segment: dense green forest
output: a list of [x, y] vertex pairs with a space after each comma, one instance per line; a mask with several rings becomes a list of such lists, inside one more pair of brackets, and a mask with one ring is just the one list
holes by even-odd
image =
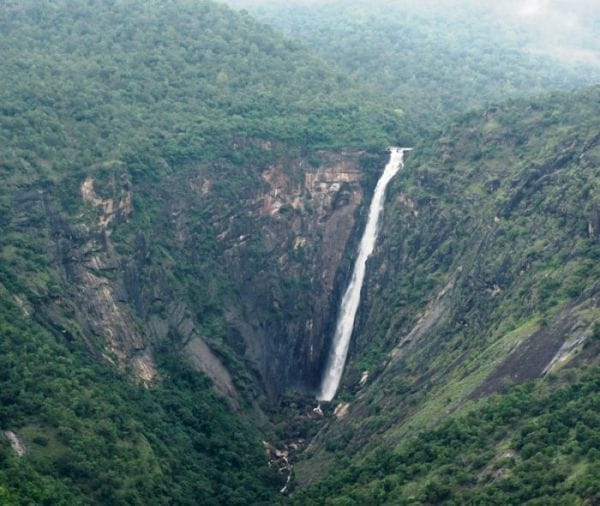
[[22, 310], [3, 286], [1, 316], [1, 358], [0, 427], [16, 430], [27, 446], [28, 453], [25, 458], [18, 457], [4, 442], [0, 447], [0, 500], [5, 505], [42, 504], [199, 504], [269, 504], [280, 478], [266, 467], [257, 429], [234, 414], [224, 401], [211, 392], [209, 381], [168, 355], [163, 358], [164, 380], [152, 390], [131, 384], [93, 357], [83, 345], [51, 332]]
[[[330, 2], [308, 6], [274, 4], [239, 12], [208, 0], [27, 0], [0, 2], [0, 504], [138, 504], [565, 504], [590, 505], [600, 501], [598, 396], [600, 212], [599, 87], [564, 90], [598, 82], [598, 68], [588, 64], [557, 62], [523, 51], [525, 40], [482, 11], [433, 10], [430, 4], [405, 12], [389, 2]], [[387, 157], [386, 146], [415, 146], [389, 190], [380, 241], [370, 262], [349, 361], [338, 398], [319, 415], [314, 398], [341, 294], [347, 281], [373, 189]]]
[[216, 4], [194, 1], [163, 5], [159, 2], [85, 2], [51, 0], [3, 4], [0, 14], [2, 61], [2, 140], [11, 149], [3, 155], [5, 167], [23, 152], [36, 154], [45, 162], [88, 164], [154, 148], [173, 162], [197, 153], [221, 155], [235, 136], [289, 140], [310, 145], [364, 145], [365, 140], [385, 142], [393, 138], [394, 129], [382, 106], [363, 93], [342, 73], [333, 71], [298, 44], [277, 35], [268, 28]]
[[556, 89], [598, 83], [600, 68], [597, 64], [574, 61], [559, 61], [546, 55], [539, 55], [526, 51], [529, 41], [527, 34], [503, 23], [506, 14], [477, 2], [423, 2], [378, 0], [370, 2], [360, 1], [292, 2], [231, 0], [231, 4], [246, 7], [261, 19], [302, 41], [329, 61], [345, 70], [357, 80], [368, 85], [395, 114], [406, 121], [414, 143], [427, 130], [439, 128], [448, 118], [471, 108], [501, 99]]

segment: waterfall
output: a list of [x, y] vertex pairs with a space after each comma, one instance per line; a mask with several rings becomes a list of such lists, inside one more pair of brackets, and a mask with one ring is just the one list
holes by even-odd
[[324, 401], [331, 401], [335, 395], [342, 376], [348, 351], [365, 275], [367, 260], [372, 253], [377, 239], [379, 218], [384, 206], [385, 189], [390, 181], [403, 165], [403, 155], [407, 148], [390, 148], [391, 153], [390, 158], [376, 186], [370, 207], [366, 226], [360, 244], [351, 279], [342, 299], [334, 336], [319, 394], [316, 399]]

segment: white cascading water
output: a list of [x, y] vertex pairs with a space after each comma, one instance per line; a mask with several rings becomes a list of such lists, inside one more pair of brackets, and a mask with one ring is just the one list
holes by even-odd
[[403, 165], [403, 154], [409, 148], [390, 148], [391, 155], [382, 175], [377, 183], [371, 203], [366, 227], [361, 240], [351, 280], [343, 296], [332, 345], [321, 386], [317, 399], [321, 401], [330, 401], [334, 398], [342, 376], [353, 330], [356, 315], [360, 301], [360, 297], [366, 270], [366, 263], [373, 251], [378, 233], [379, 218], [383, 210], [386, 186]]

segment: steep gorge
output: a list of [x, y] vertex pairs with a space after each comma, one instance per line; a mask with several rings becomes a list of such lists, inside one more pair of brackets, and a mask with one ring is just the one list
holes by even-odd
[[267, 468], [261, 438], [277, 442], [278, 433], [269, 417], [287, 390], [314, 393], [319, 381], [339, 287], [347, 276], [363, 210], [397, 122], [369, 93], [296, 44], [246, 16], [205, 0], [90, 2], [47, 0], [4, 4], [0, 8], [0, 45], [3, 49], [0, 77], [0, 346], [0, 428], [20, 439], [28, 450], [21, 459], [7, 441], [0, 445], [0, 503], [135, 504], [200, 501], [207, 504], [270, 502], [284, 485], [276, 469]]
[[[593, 395], [598, 359], [599, 311], [598, 88], [506, 103], [458, 117], [442, 134], [423, 137], [390, 187], [381, 233], [368, 262], [349, 357], [336, 401], [313, 410], [339, 310], [375, 186], [388, 157], [384, 147], [401, 142], [408, 120], [299, 45], [249, 18], [204, 0], [91, 2], [27, 1], [0, 6], [0, 45], [5, 51], [0, 76], [0, 428], [6, 439], [0, 446], [0, 502], [8, 504], [251, 504], [340, 502], [350, 504], [455, 501], [508, 482], [533, 467], [552, 468], [550, 488], [535, 487], [534, 495], [560, 490], [586, 501], [594, 492], [578, 484], [595, 481]], [[556, 425], [552, 410], [569, 420], [568, 430]]]
[[[364, 165], [376, 163], [381, 157], [356, 151], [338, 153], [319, 151], [310, 162], [302, 158], [272, 156], [272, 161], [256, 169], [261, 181], [239, 194], [236, 206], [216, 190], [225, 180], [196, 165], [166, 181], [158, 195], [152, 186], [126, 183], [122, 167], [105, 168], [105, 182], [89, 176], [81, 182], [81, 197], [87, 211], [75, 224], [57, 210], [49, 209], [51, 230], [29, 231], [52, 237], [55, 267], [61, 274], [63, 297], [47, 312], [60, 316], [58, 305], [72, 303], [86, 340], [107, 360], [124, 371], [131, 367], [134, 376], [149, 386], [158, 378], [153, 351], [166, 346], [180, 349], [198, 338], [220, 353], [227, 369], [238, 361], [249, 363], [267, 394], [275, 397], [291, 387], [309, 392], [318, 387], [331, 319], [336, 310], [336, 279], [345, 275], [346, 252], [356, 229], [356, 217], [363, 199]], [[225, 307], [222, 334], [215, 336], [199, 324], [202, 320], [189, 281], [181, 276], [190, 270], [201, 276], [219, 276], [227, 287], [213, 294]], [[219, 210], [210, 223], [210, 236], [202, 239], [221, 264], [209, 263], [214, 272], [206, 273], [205, 258], [198, 256], [198, 233], [193, 216], [210, 214], [214, 208]], [[153, 212], [153, 238], [139, 229], [133, 238], [122, 232], [142, 217], [136, 205], [143, 198], [161, 204]], [[273, 148], [267, 142], [263, 148], [269, 153]], [[177, 265], [168, 263], [167, 258], [178, 259]], [[115, 243], [115, 236], [126, 243]], [[163, 259], [155, 266], [157, 256]]]

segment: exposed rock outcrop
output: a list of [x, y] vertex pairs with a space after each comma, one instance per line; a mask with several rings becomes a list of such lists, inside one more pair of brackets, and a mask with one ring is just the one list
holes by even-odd
[[230, 245], [224, 254], [231, 271], [245, 274], [239, 278], [243, 294], [250, 294], [231, 312], [229, 320], [246, 342], [248, 355], [257, 365], [268, 392], [275, 395], [289, 386], [309, 391], [317, 387], [328, 346], [331, 322], [335, 320], [337, 275], [345, 276], [349, 267], [343, 264], [350, 240], [356, 229], [356, 212], [363, 200], [361, 181], [360, 152], [327, 153], [321, 152], [318, 166], [309, 164], [303, 159], [283, 159], [266, 167], [262, 174], [264, 184], [251, 201], [253, 219], [261, 223], [260, 238], [264, 255], [273, 260], [273, 264], [257, 267], [258, 261], [252, 259], [253, 240], [239, 235], [235, 241], [227, 232], [220, 238]]
[[83, 200], [94, 208], [96, 214], [94, 220], [87, 227], [87, 240], [79, 251], [81, 258], [72, 271], [74, 280], [82, 294], [82, 304], [79, 308], [79, 319], [83, 326], [100, 339], [105, 348], [104, 356], [113, 361], [123, 370], [130, 366], [136, 378], [149, 387], [156, 379], [157, 372], [151, 352], [139, 333], [135, 331], [135, 320], [117, 300], [116, 291], [120, 288], [121, 280], [116, 281], [109, 273], [120, 267], [120, 259], [115, 253], [111, 238], [111, 224], [117, 220], [127, 220], [132, 213], [132, 193], [126, 185], [119, 184], [114, 176], [110, 177], [107, 187], [111, 194], [110, 198], [101, 198], [96, 194], [93, 177], [88, 176], [81, 185], [81, 193]]
[[224, 366], [217, 356], [212, 352], [204, 340], [199, 337], [195, 337], [185, 346], [184, 351], [195, 368], [208, 376], [212, 381], [216, 391], [227, 399], [234, 408], [238, 406], [237, 400], [238, 395], [229, 372]]
[[[363, 201], [364, 159], [377, 166], [379, 156], [358, 151], [314, 153], [310, 158], [288, 151], [287, 147], [269, 142], [251, 148], [265, 150], [264, 162], [244, 165], [241, 174], [198, 163], [175, 172], [162, 160], [155, 160], [163, 178], [160, 187], [149, 181], [133, 183], [127, 167], [119, 161], [94, 168], [78, 185], [83, 212], [75, 217], [62, 212], [48, 200], [46, 204], [53, 256], [64, 288], [63, 296], [51, 303], [46, 312], [54, 327], [66, 330], [68, 319], [63, 317], [66, 306], [71, 309], [91, 350], [123, 372], [128, 372], [149, 387], [159, 378], [153, 355], [158, 348], [182, 351], [196, 369], [211, 378], [217, 392], [225, 396], [234, 408], [238, 401], [237, 376], [221, 358], [234, 352], [250, 369], [262, 391], [275, 397], [290, 387], [311, 393], [318, 385], [336, 314], [339, 288], [349, 274], [359, 210]], [[209, 318], [225, 319], [221, 335], [213, 335]], [[131, 227], [140, 220], [151, 221], [156, 237], [149, 237], [150, 229]], [[134, 210], [134, 191], [146, 209]], [[245, 149], [250, 141], [239, 140], [237, 150]], [[237, 176], [242, 185], [232, 186]], [[208, 247], [208, 259], [201, 251]]]
[[28, 451], [24, 443], [15, 432], [10, 430], [4, 431], [4, 435], [8, 441], [11, 447], [17, 456], [22, 457], [26, 455]]

